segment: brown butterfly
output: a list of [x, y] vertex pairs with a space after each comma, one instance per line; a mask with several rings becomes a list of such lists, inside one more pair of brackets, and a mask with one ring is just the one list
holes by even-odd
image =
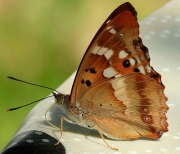
[[91, 129], [96, 129], [107, 145], [108, 146], [113, 149], [104, 139], [103, 134], [112, 139], [132, 139], [142, 137], [151, 138], [155, 139], [160, 138], [163, 133], [168, 131], [168, 125], [166, 115], [165, 115], [169, 107], [165, 104], [168, 98], [164, 95], [164, 86], [161, 81], [161, 75], [154, 70], [150, 65], [150, 59], [147, 47], [142, 44], [142, 40], [139, 36], [139, 25], [137, 21], [137, 12], [131, 4], [127, 2], [119, 6], [106, 20], [99, 30], [90, 44], [80, 64], [70, 95], [58, 94], [54, 94], [56, 101], [60, 106], [62, 110], [66, 113], [66, 116], [61, 117], [61, 135], [62, 133], [62, 127], [63, 120], [71, 121], [72, 122]]

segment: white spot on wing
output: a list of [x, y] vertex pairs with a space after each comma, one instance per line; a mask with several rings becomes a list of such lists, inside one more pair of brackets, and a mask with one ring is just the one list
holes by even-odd
[[96, 53], [99, 55], [103, 55], [108, 49], [109, 48], [105, 48], [103, 47]]
[[112, 26], [108, 26], [110, 27], [107, 27], [107, 30], [112, 29]]
[[109, 20], [105, 23], [107, 24], [112, 20]]
[[122, 75], [121, 74], [117, 74], [116, 76], [115, 74], [115, 78], [121, 77]]
[[113, 50], [107, 50], [109, 51], [105, 52], [104, 56], [105, 56], [107, 60], [113, 55]]
[[137, 64], [141, 64], [141, 62], [139, 58], [139, 56], [135, 55], [135, 58], [137, 62]]
[[119, 35], [122, 36], [124, 35], [120, 33]]
[[138, 69], [139, 69], [141, 73], [145, 75], [145, 71], [143, 66], [139, 66]]
[[135, 59], [131, 58], [129, 60], [131, 65], [135, 65], [136, 62]]
[[119, 53], [119, 58], [122, 59], [128, 56], [128, 54], [129, 53], [125, 52], [125, 50], [121, 50]]
[[109, 30], [110, 33], [115, 34], [116, 32], [117, 31], [113, 28]]
[[151, 71], [151, 67], [148, 65], [146, 65], [146, 69], [149, 74]]
[[127, 91], [125, 87], [126, 83], [125, 84], [125, 79], [121, 78], [118, 79], [117, 77], [117, 80], [114, 80], [116, 81], [111, 83], [112, 87], [114, 90], [114, 95], [118, 100], [122, 101], [123, 100], [127, 100], [128, 99], [128, 95], [123, 95], [127, 93]]
[[93, 50], [92, 52], [93, 54], [97, 54], [97, 53], [101, 47], [100, 46], [96, 46]]
[[103, 71], [103, 73], [104, 77], [109, 78], [115, 76], [117, 73], [115, 69], [111, 67], [108, 68]]
[[113, 83], [111, 84], [113, 89], [116, 91], [120, 89], [120, 88], [124, 86], [123, 83], [125, 82], [122, 82], [125, 80], [121, 79], [122, 81], [118, 80], [120, 81], [111, 82]]

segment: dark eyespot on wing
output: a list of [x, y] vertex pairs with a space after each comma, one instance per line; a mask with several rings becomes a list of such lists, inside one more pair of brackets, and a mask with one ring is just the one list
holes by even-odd
[[130, 64], [129, 60], [124, 60], [123, 63], [123, 67], [127, 68], [131, 65]]
[[90, 73], [92, 73], [96, 74], [96, 72], [95, 68], [90, 68]]
[[150, 61], [149, 52], [148, 53], [148, 48], [143, 45], [141, 47], [142, 52], [143, 51], [147, 61]]
[[85, 83], [84, 79], [82, 79], [81, 82], [83, 85]]
[[139, 41], [137, 40], [133, 40], [134, 51], [135, 49], [136, 51], [137, 45], [138, 47]]
[[139, 72], [141, 71], [137, 68], [134, 68], [134, 72]]
[[88, 80], [87, 79], [86, 84], [88, 87], [91, 86], [91, 82]]

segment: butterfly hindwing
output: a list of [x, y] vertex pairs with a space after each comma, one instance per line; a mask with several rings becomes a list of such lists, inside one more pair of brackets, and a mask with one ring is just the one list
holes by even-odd
[[[114, 79], [110, 81], [103, 82], [102, 84], [98, 84], [94, 86], [86, 93], [81, 101], [81, 107], [85, 109], [88, 105], [89, 110], [87, 115], [85, 115], [86, 119], [93, 121], [95, 126], [98, 126], [103, 133], [112, 138], [126, 139], [131, 138], [145, 137], [152, 138], [159, 138], [162, 134], [162, 132], [166, 132], [168, 130], [167, 127], [168, 125], [166, 121], [167, 119], [165, 115], [168, 109], [167, 105], [165, 103], [167, 99], [163, 92], [164, 88], [152, 79], [141, 74], [137, 73], [132, 73], [122, 77]], [[109, 127], [106, 126], [109, 125]]]

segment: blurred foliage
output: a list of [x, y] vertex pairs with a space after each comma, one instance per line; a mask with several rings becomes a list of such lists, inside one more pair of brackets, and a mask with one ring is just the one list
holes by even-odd
[[[98, 29], [110, 13], [117, 7], [125, 1], [123, 0], [116, 0], [112, 1], [106, 0], [93, 0], [89, 1], [77, 0], [66, 0], [52, 1], [46, 0], [42, 1], [30, 0], [0, 0], [0, 115], [1, 128], [0, 135], [0, 150], [6, 145], [13, 135], [21, 122], [27, 114], [33, 107], [33, 105], [19, 110], [8, 113], [5, 111], [9, 108], [16, 107], [33, 101], [42, 98], [51, 93], [51, 91], [37, 87], [35, 87], [9, 80], [6, 78], [8, 75], [34, 83], [56, 88], [69, 76], [77, 69], [80, 61], [88, 45]], [[129, 0], [138, 12], [138, 18], [141, 19], [145, 17], [169, 0], [162, 0], [158, 1], [154, 0], [138, 0]]]

